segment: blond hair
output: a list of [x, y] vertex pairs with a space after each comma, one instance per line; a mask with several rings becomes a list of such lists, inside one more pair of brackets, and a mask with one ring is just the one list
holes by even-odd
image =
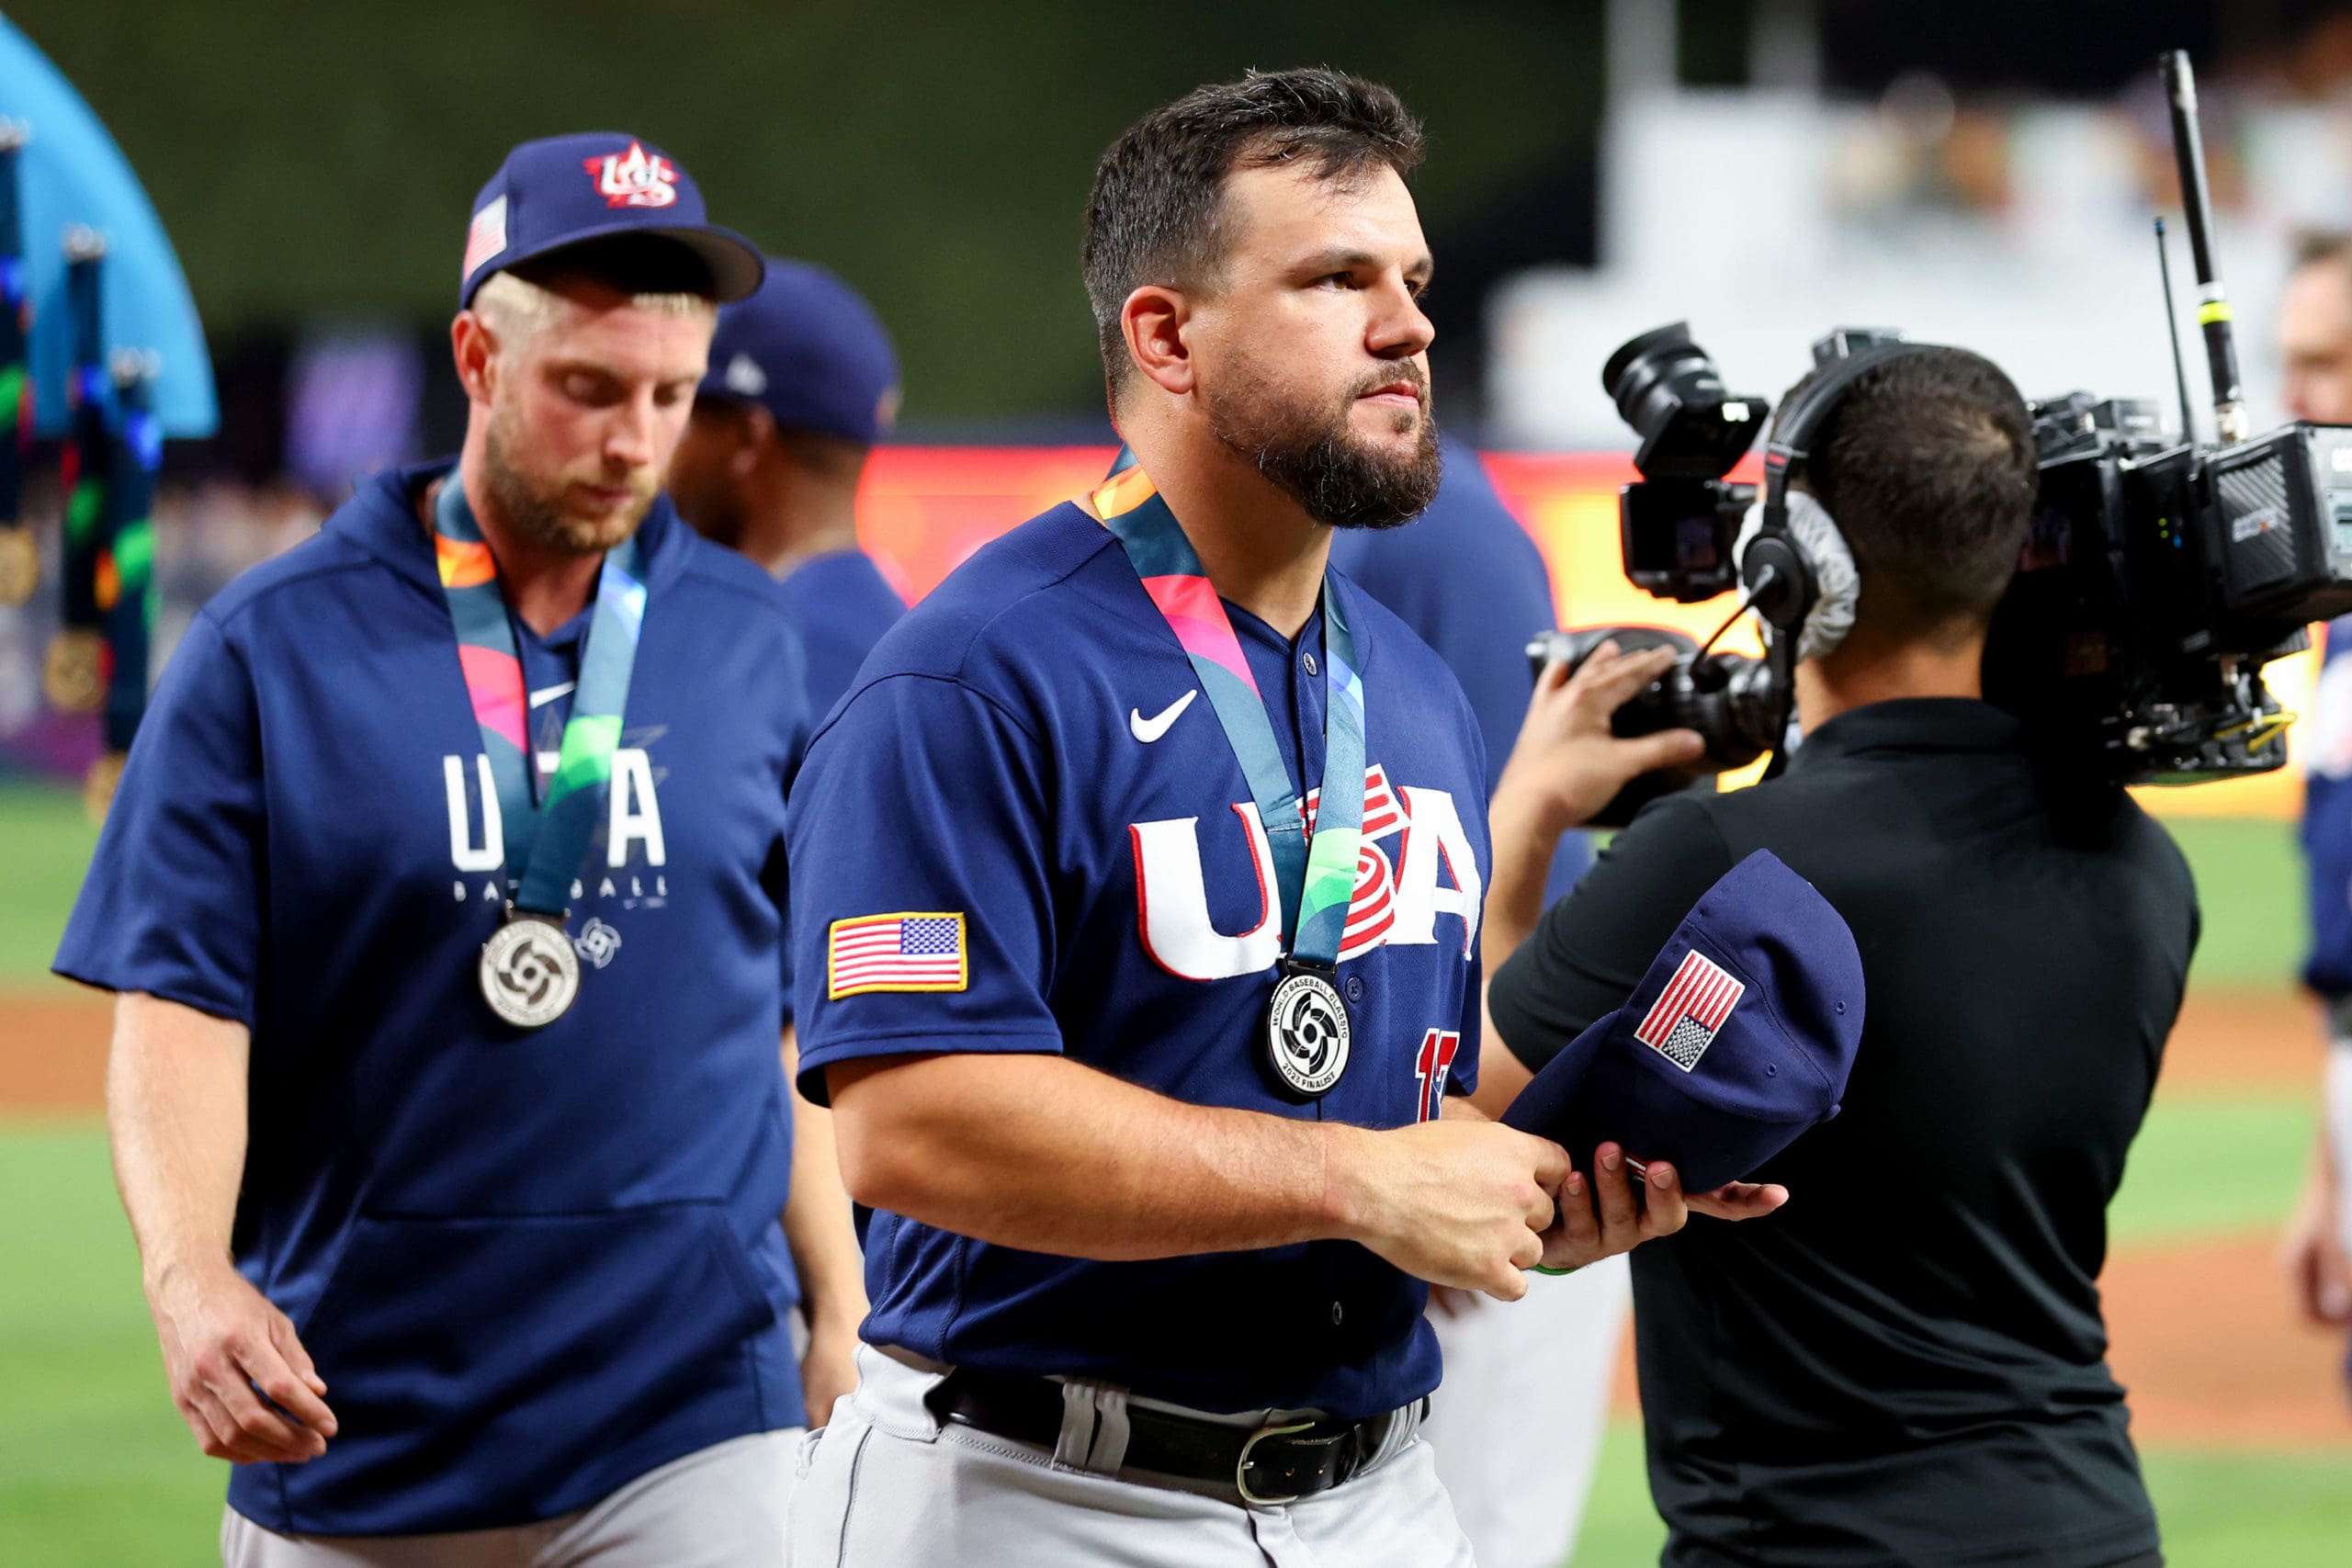
[[[501, 271], [485, 279], [477, 288], [471, 306], [497, 339], [502, 355], [522, 348], [556, 321], [562, 297], [558, 288], [522, 276], [512, 271]], [[679, 318], [716, 313], [716, 305], [705, 296], [689, 292], [639, 292], [629, 297], [632, 306]]]

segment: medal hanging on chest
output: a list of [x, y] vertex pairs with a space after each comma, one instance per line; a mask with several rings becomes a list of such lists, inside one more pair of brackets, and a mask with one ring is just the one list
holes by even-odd
[[606, 554], [557, 766], [541, 799], [533, 786], [536, 766], [526, 732], [529, 707], [517, 641], [497, 579], [496, 567], [453, 470], [442, 484], [433, 508], [436, 564], [457, 637], [465, 683], [498, 797], [506, 872], [520, 871], [502, 927], [483, 944], [477, 967], [478, 985], [493, 1013], [517, 1029], [538, 1029], [566, 1013], [579, 995], [582, 971], [568, 929], [568, 897], [605, 810], [645, 607], [643, 551], [635, 536]]
[[1324, 772], [1311, 827], [1285, 768], [1267, 708], [1222, 602], [1170, 508], [1141, 468], [1131, 467], [1092, 492], [1094, 510], [1121, 543], [1144, 586], [1190, 660], [1252, 793], [1274, 864], [1286, 948], [1262, 1023], [1259, 1055], [1277, 1090], [1299, 1101], [1317, 1100], [1340, 1081], [1349, 1066], [1352, 1027], [1335, 972], [1354, 883], [1364, 800], [1365, 752], [1363, 685], [1335, 578], [1327, 572], [1321, 602], [1327, 687]]

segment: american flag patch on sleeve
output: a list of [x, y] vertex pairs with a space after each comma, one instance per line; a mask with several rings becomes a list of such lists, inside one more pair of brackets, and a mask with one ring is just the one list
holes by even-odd
[[1686, 1073], [1693, 1070], [1746, 990], [1744, 984], [1694, 949], [1689, 953], [1634, 1034], [1637, 1041], [1651, 1047]]
[[965, 915], [957, 912], [901, 912], [837, 919], [828, 928], [828, 999], [877, 992], [958, 992], [968, 988], [968, 970]]

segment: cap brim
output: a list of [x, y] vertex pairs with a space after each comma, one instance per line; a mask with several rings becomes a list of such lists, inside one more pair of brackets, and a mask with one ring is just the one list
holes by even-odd
[[561, 240], [532, 250], [500, 254], [464, 281], [459, 308], [467, 308], [481, 282], [494, 273], [555, 256], [564, 252], [612, 239], [641, 237], [672, 240], [695, 253], [708, 268], [711, 299], [718, 304], [734, 303], [755, 293], [763, 279], [766, 263], [762, 252], [742, 236], [726, 229], [707, 225], [662, 226], [625, 219], [565, 235]]

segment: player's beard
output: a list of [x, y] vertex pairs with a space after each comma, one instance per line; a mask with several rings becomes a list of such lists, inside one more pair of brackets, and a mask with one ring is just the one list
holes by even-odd
[[[1285, 398], [1280, 385], [1242, 367], [1234, 389], [1207, 401], [1210, 427], [1215, 436], [1295, 501], [1315, 520], [1333, 527], [1385, 529], [1408, 524], [1426, 510], [1438, 491], [1442, 463], [1436, 423], [1430, 410], [1426, 377], [1408, 360], [1366, 375], [1352, 385], [1336, 405], [1315, 406]], [[1410, 452], [1395, 456], [1359, 438], [1351, 422], [1359, 397], [1401, 379], [1410, 380], [1420, 393], [1418, 442]], [[1417, 418], [1399, 410], [1394, 412], [1399, 434]]]
[[654, 498], [655, 487], [650, 478], [631, 477], [632, 499], [619, 509], [594, 515], [577, 515], [566, 510], [565, 500], [571, 482], [562, 477], [536, 475], [521, 460], [515, 415], [511, 406], [493, 409], [485, 435], [483, 480], [490, 498], [507, 525], [549, 551], [572, 555], [599, 555], [627, 540], [641, 523]]

